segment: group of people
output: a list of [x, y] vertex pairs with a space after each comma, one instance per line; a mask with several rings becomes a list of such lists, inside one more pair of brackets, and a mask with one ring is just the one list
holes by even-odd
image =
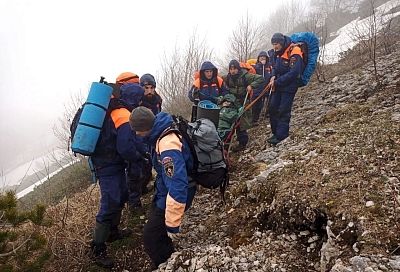
[[[116, 78], [116, 87], [121, 94], [112, 98], [95, 153], [91, 158], [100, 185], [101, 195], [100, 209], [96, 217], [96, 225], [91, 246], [93, 257], [98, 265], [110, 268], [113, 264], [112, 258], [107, 255], [106, 243], [129, 236], [132, 231], [119, 229], [122, 209], [127, 201], [131, 211], [141, 207], [140, 198], [150, 179], [153, 167], [157, 174], [154, 184], [154, 195], [151, 209], [143, 234], [144, 248], [155, 267], [167, 260], [174, 251], [173, 241], [177, 238], [184, 213], [191, 205], [196, 191], [196, 185], [189, 176], [194, 166], [194, 158], [190, 151], [188, 142], [170, 129], [174, 121], [171, 115], [161, 111], [162, 100], [155, 90], [156, 82], [152, 75], [146, 74], [141, 77], [127, 71]], [[221, 107], [218, 129], [222, 138], [226, 137], [240, 115], [240, 122], [236, 129], [238, 144], [236, 151], [245, 149], [249, 140], [247, 130], [258, 122], [264, 105], [265, 94], [269, 94], [269, 104], [268, 109], [272, 133], [267, 141], [274, 146], [289, 136], [289, 125], [294, 97], [298, 87], [297, 81], [303, 69], [302, 52], [288, 37], [280, 33], [275, 33], [271, 39], [273, 50], [260, 52], [254, 66], [255, 74], [237, 60], [231, 60], [228, 67], [229, 71], [226, 76], [220, 77], [217, 69], [209, 60], [203, 63], [188, 94], [190, 101], [210, 100]], [[256, 99], [252, 109], [242, 112], [245, 107]]]

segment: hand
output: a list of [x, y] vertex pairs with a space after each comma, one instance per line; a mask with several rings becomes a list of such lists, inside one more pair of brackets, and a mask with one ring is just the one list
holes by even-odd
[[248, 96], [250, 99], [253, 95], [253, 89], [251, 85], [247, 86], [247, 90], [246, 88], [248, 95]]
[[275, 76], [273, 76], [270, 80], [269, 84], [267, 85], [267, 89], [271, 89], [271, 92], [274, 92], [275, 90], [275, 85], [274, 80], [275, 82]]
[[177, 242], [178, 241], [180, 236], [179, 233], [172, 233], [167, 231], [167, 234], [170, 239], [174, 242]]

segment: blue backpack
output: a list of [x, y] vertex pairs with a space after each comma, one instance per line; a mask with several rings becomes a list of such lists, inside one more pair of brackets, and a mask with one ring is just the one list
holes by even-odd
[[316, 68], [319, 54], [319, 39], [314, 33], [310, 32], [300, 32], [298, 33], [293, 33], [290, 37], [293, 43], [300, 47], [303, 53], [304, 69], [299, 83], [299, 87], [306, 86], [310, 80], [310, 79]]

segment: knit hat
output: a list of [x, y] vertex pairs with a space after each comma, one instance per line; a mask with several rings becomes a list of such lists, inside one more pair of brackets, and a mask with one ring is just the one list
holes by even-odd
[[131, 72], [123, 72], [117, 77], [116, 82], [117, 83], [121, 84], [130, 83], [139, 83], [139, 76]]
[[229, 66], [228, 68], [232, 67], [232, 66], [238, 69], [239, 71], [240, 69], [240, 63], [236, 60], [232, 60], [229, 62]]
[[138, 131], [142, 132], [151, 130], [153, 126], [155, 117], [152, 111], [149, 109], [143, 106], [139, 106], [133, 110], [129, 118], [129, 122], [132, 129], [133, 130], [137, 132]]
[[273, 34], [273, 35], [271, 39], [271, 42], [272, 44], [276, 43], [281, 45], [284, 46], [285, 40], [285, 36], [281, 33], [277, 33]]
[[151, 85], [155, 87], [156, 87], [156, 82], [154, 76], [150, 74], [144, 74], [140, 79], [140, 84], [143, 88], [146, 85]]

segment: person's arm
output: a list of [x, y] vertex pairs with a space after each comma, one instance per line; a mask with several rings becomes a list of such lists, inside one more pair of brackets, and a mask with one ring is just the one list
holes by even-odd
[[245, 80], [251, 84], [249, 84], [252, 88], [254, 90], [258, 88], [260, 86], [265, 84], [265, 80], [264, 80], [263, 76], [256, 74], [247, 73], [245, 76], [247, 76], [247, 79]]
[[195, 97], [193, 96], [195, 96], [195, 92], [199, 90], [193, 85], [188, 92], [188, 97], [192, 103], [193, 102], [194, 102]]
[[158, 144], [162, 166], [162, 177], [168, 189], [168, 194], [166, 199], [165, 222], [167, 227], [167, 231], [171, 233], [178, 233], [183, 217], [186, 205], [188, 185], [188, 179], [185, 161], [182, 154], [182, 143], [176, 134], [172, 133], [165, 136], [160, 140]]
[[137, 151], [136, 146], [135, 136], [129, 124], [129, 120], [130, 112], [124, 108], [120, 108], [122, 109], [117, 109], [111, 112], [111, 117], [114, 123], [115, 127], [117, 131], [117, 151], [125, 160], [130, 161], [134, 161], [138, 160], [142, 155]]

